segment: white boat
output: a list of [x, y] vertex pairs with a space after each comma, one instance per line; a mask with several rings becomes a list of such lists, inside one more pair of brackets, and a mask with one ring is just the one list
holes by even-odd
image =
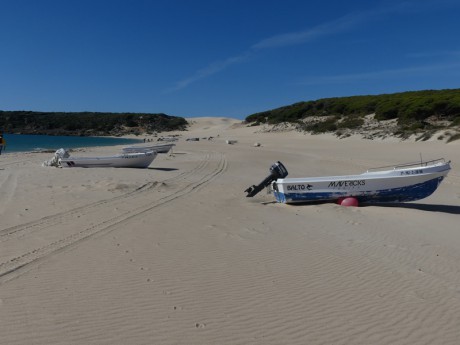
[[335, 201], [345, 198], [354, 198], [360, 203], [408, 202], [423, 199], [432, 194], [447, 175], [450, 169], [450, 161], [446, 162], [443, 158], [430, 161], [404, 164], [395, 166], [370, 169], [366, 172], [358, 175], [351, 175], [301, 178], [287, 178], [287, 171], [280, 161], [270, 167], [271, 174], [260, 185], [251, 187], [246, 190], [248, 197], [254, 196], [263, 188], [269, 186], [277, 201], [283, 203], [300, 203], [316, 201]]
[[158, 153], [166, 153], [170, 151], [173, 146], [176, 144], [172, 143], [164, 143], [159, 144], [148, 145], [128, 146], [121, 149], [124, 153], [145, 152], [151, 151], [155, 151]]
[[149, 152], [127, 153], [111, 156], [87, 157], [76, 157], [71, 156], [59, 159], [59, 165], [66, 168], [78, 167], [89, 168], [104, 167], [127, 168], [146, 168], [150, 165], [157, 155], [157, 152], [147, 151]]
[[162, 141], [173, 142], [178, 141], [178, 138], [176, 137], [162, 137], [158, 138], [158, 141]]

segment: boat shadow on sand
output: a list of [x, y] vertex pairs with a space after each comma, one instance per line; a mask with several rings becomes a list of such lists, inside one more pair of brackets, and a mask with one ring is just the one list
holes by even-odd
[[[431, 212], [439, 212], [449, 214], [460, 214], [460, 206], [452, 205], [434, 204], [408, 203], [396, 202], [394, 203], [363, 203], [359, 204], [359, 208], [366, 207], [375, 207], [398, 208], [414, 209], [417, 210]], [[313, 201], [311, 202], [298, 203], [290, 206], [307, 206], [316, 205], [331, 204], [331, 201]], [[266, 202], [262, 202], [263, 205], [278, 204], [278, 201], [268, 201]]]
[[165, 168], [151, 167], [146, 168], [150, 170], [166, 171], [175, 171], [180, 169], [174, 168]]
[[409, 203], [376, 203], [372, 204], [365, 204], [359, 205], [365, 207], [373, 206], [386, 207], [396, 207], [401, 208], [414, 209], [424, 211], [435, 212], [439, 212], [451, 214], [460, 214], [460, 206], [453, 205], [433, 204]]

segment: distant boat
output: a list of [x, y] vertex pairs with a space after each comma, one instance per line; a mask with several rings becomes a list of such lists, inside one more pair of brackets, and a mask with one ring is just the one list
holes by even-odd
[[150, 165], [157, 155], [157, 152], [147, 151], [149, 152], [127, 153], [111, 156], [83, 157], [75, 157], [71, 156], [59, 159], [59, 165], [65, 168], [71, 168], [75, 167], [90, 168], [111, 167], [118, 168], [146, 168]]
[[170, 151], [173, 146], [176, 144], [172, 143], [166, 143], [164, 144], [140, 145], [132, 146], [128, 146], [121, 149], [124, 153], [145, 152], [151, 151], [155, 151], [158, 153], [166, 153]]
[[178, 138], [176, 137], [162, 137], [158, 138], [158, 141], [166, 141], [171, 142], [178, 141]]
[[260, 185], [250, 187], [245, 191], [248, 197], [252, 197], [265, 187], [269, 186], [277, 201], [283, 203], [299, 203], [317, 201], [336, 201], [340, 199], [353, 197], [361, 203], [406, 202], [425, 198], [432, 194], [447, 175], [450, 169], [450, 161], [446, 162], [443, 158], [430, 161], [404, 164], [395, 166], [371, 169], [362, 174], [354, 175], [296, 178], [285, 178], [288, 174], [286, 168], [279, 161], [270, 168], [271, 174]]

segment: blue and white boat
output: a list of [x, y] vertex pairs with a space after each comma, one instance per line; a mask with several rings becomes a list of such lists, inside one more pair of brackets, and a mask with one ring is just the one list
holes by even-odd
[[277, 201], [283, 203], [301, 203], [317, 201], [337, 201], [344, 198], [354, 198], [360, 203], [406, 202], [423, 199], [431, 195], [438, 187], [441, 182], [447, 175], [450, 169], [450, 161], [446, 161], [442, 158], [430, 161], [411, 163], [388, 167], [375, 168], [358, 175], [351, 175], [301, 178], [286, 178], [287, 170], [279, 161], [270, 168], [271, 174], [258, 186], [252, 186], [246, 190], [248, 197], [254, 196], [263, 188], [267, 186], [271, 189]]

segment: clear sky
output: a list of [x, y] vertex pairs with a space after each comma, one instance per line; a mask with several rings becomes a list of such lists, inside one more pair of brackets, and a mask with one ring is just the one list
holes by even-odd
[[330, 97], [376, 94], [428, 89], [460, 88], [460, 0], [454, 0], [240, 0], [0, 0], [0, 110], [128, 112], [164, 113], [183, 117], [212, 116], [243, 118], [250, 114], [298, 102]]

